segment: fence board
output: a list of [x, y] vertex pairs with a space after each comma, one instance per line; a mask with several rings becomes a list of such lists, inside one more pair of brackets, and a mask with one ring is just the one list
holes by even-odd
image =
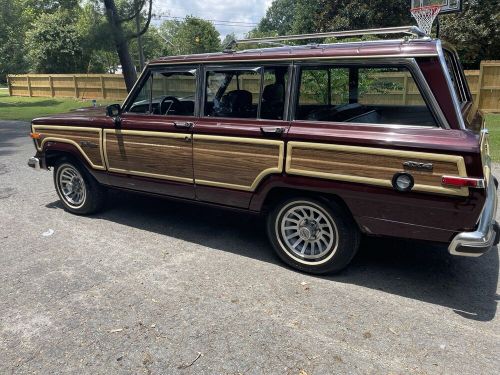
[[[8, 75], [7, 79], [10, 96], [58, 97], [64, 98], [122, 100], [127, 96], [125, 83], [122, 75], [106, 74], [30, 74], [26, 75]], [[474, 106], [483, 112], [500, 112], [500, 61], [482, 61], [480, 70], [466, 70], [465, 74], [474, 100]], [[403, 103], [418, 104], [420, 97], [412, 80], [408, 80], [404, 73], [388, 73], [388, 78], [394, 82], [400, 82], [401, 89], [394, 92], [382, 93], [365, 93], [364, 96], [367, 102], [374, 102], [390, 104], [399, 104]], [[256, 94], [259, 89], [258, 77], [240, 77], [240, 86]], [[192, 89], [187, 82], [179, 78], [177, 94], [184, 92], [192, 93]]]

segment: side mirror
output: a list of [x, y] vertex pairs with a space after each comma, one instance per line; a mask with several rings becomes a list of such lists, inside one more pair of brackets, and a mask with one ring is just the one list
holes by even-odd
[[121, 108], [120, 104], [111, 104], [113, 105], [108, 105], [106, 108], [106, 115], [110, 117], [116, 117], [120, 115], [121, 109]]

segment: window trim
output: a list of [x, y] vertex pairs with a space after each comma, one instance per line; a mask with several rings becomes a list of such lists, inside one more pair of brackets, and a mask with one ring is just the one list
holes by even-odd
[[[182, 66], [175, 65], [177, 66], [157, 66], [146, 68], [141, 75], [126, 99], [122, 107], [122, 113], [125, 114], [156, 116], [163, 118], [170, 118], [179, 116], [177, 115], [168, 115], [146, 114], [130, 112], [130, 108], [137, 96], [139, 94], [147, 80], [151, 78], [152, 74], [156, 72], [161, 72], [182, 73], [194, 70], [195, 83], [194, 111], [193, 115], [181, 116], [188, 118], [196, 117], [199, 110], [198, 106], [199, 98], [199, 82], [200, 66], [196, 65]], [[152, 100], [151, 93], [150, 94], [150, 100]]]
[[[297, 70], [295, 76], [294, 85], [292, 89], [293, 95], [293, 103], [291, 103], [290, 120], [294, 122], [331, 123], [332, 124], [340, 125], [371, 126], [398, 128], [404, 128], [435, 129], [439, 128], [450, 129], [450, 126], [433, 93], [426, 81], [415, 59], [413, 58], [404, 58], [394, 59], [389, 62], [384, 59], [375, 59], [367, 60], [352, 59], [340, 61], [339, 60], [327, 61], [323, 60], [314, 62], [307, 61], [301, 61], [297, 62]], [[409, 71], [427, 106], [436, 122], [436, 126], [430, 127], [425, 127], [417, 125], [389, 124], [365, 123], [353, 123], [326, 121], [302, 120], [298, 120], [295, 116], [299, 98], [300, 80], [302, 67], [308, 66], [318, 66], [347, 67], [351, 66], [376, 68], [377, 67], [404, 67]]]

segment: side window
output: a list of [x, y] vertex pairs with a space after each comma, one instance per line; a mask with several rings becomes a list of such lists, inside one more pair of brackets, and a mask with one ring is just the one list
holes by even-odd
[[210, 117], [251, 118], [256, 119], [258, 112], [260, 92], [261, 72], [260, 68], [244, 70], [209, 70], [206, 74], [206, 81], [204, 111], [204, 115]]
[[153, 71], [134, 99], [128, 110], [129, 112], [168, 116], [193, 116], [195, 111], [196, 89], [196, 70], [187, 70], [183, 71]]
[[288, 82], [288, 66], [281, 66], [279, 67], [265, 67], [263, 74], [263, 87], [261, 99], [260, 118], [265, 119], [281, 120], [284, 118], [285, 96], [286, 89]]
[[426, 126], [436, 126], [436, 122], [409, 70], [403, 67], [356, 67], [315, 66], [301, 68], [300, 83], [295, 118], [301, 120], [352, 123], [390, 124]]
[[460, 86], [458, 77], [457, 66], [455, 63], [454, 58], [451, 52], [445, 50], [444, 53], [446, 65], [452, 82], [453, 88], [454, 89], [458, 99], [460, 102], [464, 102], [466, 100], [463, 98], [462, 91], [460, 90]]

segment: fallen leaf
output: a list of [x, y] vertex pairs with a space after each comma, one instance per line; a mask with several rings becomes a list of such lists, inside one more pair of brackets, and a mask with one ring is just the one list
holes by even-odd
[[363, 335], [363, 337], [367, 339], [372, 337], [372, 334], [369, 332], [365, 332]]

